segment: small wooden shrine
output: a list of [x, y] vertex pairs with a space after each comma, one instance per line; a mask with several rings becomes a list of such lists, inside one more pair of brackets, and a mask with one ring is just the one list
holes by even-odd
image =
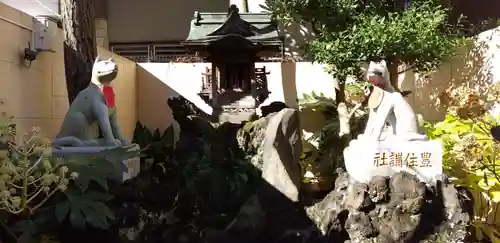
[[255, 114], [255, 110], [268, 96], [269, 92], [267, 88], [267, 71], [263, 68], [255, 68], [255, 63], [266, 57], [281, 55], [283, 48], [283, 38], [279, 35], [277, 22], [271, 19], [271, 15], [264, 13], [240, 13], [236, 5], [231, 5], [226, 13], [207, 13], [195, 12], [188, 38], [183, 44], [211, 63], [211, 68], [207, 68], [202, 78], [202, 89], [199, 95], [214, 108], [214, 118], [220, 121], [240, 122], [249, 118]]

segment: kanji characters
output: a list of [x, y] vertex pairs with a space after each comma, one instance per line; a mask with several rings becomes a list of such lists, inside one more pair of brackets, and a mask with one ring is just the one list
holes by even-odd
[[432, 166], [430, 161], [431, 153], [427, 152], [423, 152], [422, 154], [421, 152], [421, 163], [420, 167], [432, 167]]
[[391, 153], [389, 157], [389, 166], [392, 167], [402, 167], [403, 158], [403, 154], [400, 152], [391, 152]]
[[418, 157], [414, 155], [416, 154], [414, 153], [408, 153], [406, 156], [405, 160], [406, 164], [406, 167], [416, 167], [418, 164]]
[[411, 152], [407, 153], [397, 152], [380, 152], [375, 154], [373, 162], [376, 167], [386, 166], [398, 168], [406, 167], [410, 168], [415, 167], [432, 167], [430, 159], [432, 153], [428, 152], [423, 152], [418, 156], [419, 153]]
[[383, 153], [376, 153], [374, 157], [374, 166], [378, 167], [383, 166], [384, 166], [388, 165], [387, 161], [388, 159], [385, 152], [381, 152]]

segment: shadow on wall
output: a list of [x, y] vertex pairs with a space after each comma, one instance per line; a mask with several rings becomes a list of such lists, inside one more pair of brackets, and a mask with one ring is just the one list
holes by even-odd
[[475, 88], [483, 95], [490, 84], [499, 81], [500, 77], [499, 55], [500, 53], [500, 28], [496, 28], [484, 32], [472, 38], [465, 48], [459, 51], [455, 57], [448, 62], [444, 64], [428, 78], [420, 77], [416, 74], [410, 71], [407, 72], [401, 76], [403, 89], [414, 91], [409, 95], [408, 100], [415, 110], [416, 113], [422, 114], [427, 121], [442, 121], [446, 114], [446, 108], [440, 98], [444, 91], [452, 87], [458, 87], [463, 86]]
[[138, 107], [137, 111], [138, 119], [142, 124], [149, 128], [158, 129], [162, 131], [166, 130], [170, 125], [173, 119], [172, 112], [167, 103], [169, 98], [179, 96], [179, 94], [171, 88], [164, 82], [140, 65], [137, 65], [136, 80], [137, 78], [137, 97]]
[[307, 56], [303, 49], [304, 45], [314, 37], [314, 33], [312, 31], [310, 24], [293, 24], [286, 27], [282, 25], [279, 26], [279, 31], [284, 35], [285, 39], [285, 53], [286, 59], [290, 60], [299, 61], [311, 61], [311, 58]]

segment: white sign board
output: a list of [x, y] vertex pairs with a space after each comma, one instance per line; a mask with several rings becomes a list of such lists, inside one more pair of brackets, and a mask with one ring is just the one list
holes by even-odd
[[419, 179], [428, 183], [434, 183], [437, 176], [442, 174], [442, 146], [440, 142], [434, 140], [428, 141], [412, 141], [372, 142], [365, 142], [361, 140], [354, 140], [344, 152], [345, 165], [348, 173], [357, 181], [367, 183], [375, 176], [391, 176], [400, 171], [405, 171], [417, 175]]

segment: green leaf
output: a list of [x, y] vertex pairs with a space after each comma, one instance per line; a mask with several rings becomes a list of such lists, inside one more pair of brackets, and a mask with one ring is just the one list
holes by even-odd
[[87, 223], [82, 211], [80, 205], [72, 205], [70, 215], [70, 221], [72, 225], [78, 229], [82, 230], [86, 228], [86, 223]]
[[485, 177], [478, 182], [478, 186], [482, 189], [486, 191], [490, 190], [493, 186], [494, 187], [497, 182], [498, 181], [494, 178], [489, 178], [485, 176], [483, 176]]
[[500, 203], [500, 191], [490, 191], [490, 197], [492, 202], [496, 203]]
[[161, 135], [159, 129], [157, 128], [154, 133], [153, 136], [152, 140], [155, 141], [159, 141], [161, 139]]
[[60, 223], [64, 221], [70, 211], [71, 206], [70, 201], [65, 201], [61, 203], [56, 204], [55, 211], [56, 217], [57, 219]]
[[108, 201], [112, 199], [114, 197], [111, 195], [95, 191], [87, 191], [83, 196], [87, 199], [85, 200], [96, 201]]
[[99, 212], [95, 210], [89, 202], [84, 205], [81, 209], [87, 223], [92, 226], [96, 228], [102, 229], [106, 229], [108, 228], [108, 224], [105, 216]]
[[96, 201], [91, 201], [87, 203], [88, 207], [92, 208], [96, 213], [103, 216], [108, 218], [112, 220], [114, 219], [114, 215], [113, 214], [110, 210], [104, 203]]
[[[110, 210], [103, 202], [111, 200], [111, 196], [107, 194], [94, 191], [84, 192], [71, 187], [65, 192], [69, 199], [67, 202], [69, 205], [70, 222], [77, 228], [82, 229], [88, 224], [95, 228], [107, 229], [109, 226], [107, 219], [114, 220], [114, 215]], [[61, 216], [66, 209], [66, 206], [60, 206], [65, 208], [59, 209]]]

